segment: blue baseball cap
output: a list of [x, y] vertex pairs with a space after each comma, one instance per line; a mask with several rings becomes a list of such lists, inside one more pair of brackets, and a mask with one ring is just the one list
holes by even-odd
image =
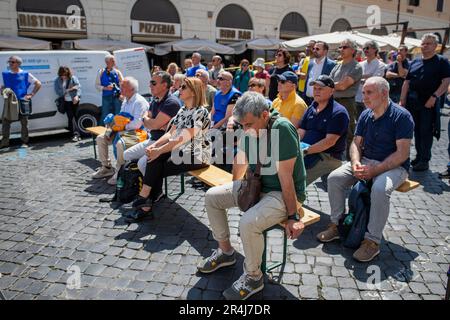
[[298, 77], [294, 72], [290, 71], [286, 71], [280, 75], [276, 75], [277, 80], [288, 81], [293, 82], [291, 83], [297, 84], [298, 82]]

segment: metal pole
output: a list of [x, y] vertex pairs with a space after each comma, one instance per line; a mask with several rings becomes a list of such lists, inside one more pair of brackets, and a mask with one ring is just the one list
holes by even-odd
[[405, 39], [407, 35], [408, 27], [409, 22], [403, 22], [403, 24], [402, 35], [400, 44], [404, 44]]
[[398, 0], [397, 13], [397, 18], [396, 23], [397, 23], [396, 27], [395, 32], [398, 32], [398, 26], [400, 23], [400, 12], [401, 4], [401, 0]]

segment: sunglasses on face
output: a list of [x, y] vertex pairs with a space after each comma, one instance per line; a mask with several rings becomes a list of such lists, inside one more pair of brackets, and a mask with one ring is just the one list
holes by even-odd
[[350, 46], [343, 45], [345, 46], [340, 46], [339, 49], [344, 50], [350, 48]]
[[249, 65], [247, 64], [242, 64], [242, 67], [247, 67]]
[[9, 64], [15, 64], [18, 62], [16, 61], [8, 61]]
[[372, 48], [370, 47], [364, 47], [363, 50], [365, 51], [367, 51]]
[[222, 77], [218, 77], [218, 81], [227, 81], [229, 80]]
[[316, 48], [316, 47], [311, 50], [315, 51], [320, 51], [320, 48]]
[[188, 88], [187, 83], [186, 85], [185, 83], [181, 85], [180, 88], [182, 90], [186, 90]]
[[283, 57], [283, 54], [281, 53], [277, 54], [276, 53], [276, 57]]
[[152, 81], [151, 79], [150, 84], [153, 86], [157, 85], [157, 81], [153, 80]]
[[279, 83], [284, 84], [286, 84], [287, 80], [279, 80]]

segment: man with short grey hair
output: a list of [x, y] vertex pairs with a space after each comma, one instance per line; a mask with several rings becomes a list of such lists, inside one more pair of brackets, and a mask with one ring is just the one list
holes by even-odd
[[123, 76], [121, 72], [116, 68], [116, 64], [115, 57], [109, 54], [105, 57], [105, 61], [106, 67], [99, 70], [97, 76], [95, 84], [98, 91], [102, 91], [102, 103], [100, 119], [100, 125], [103, 125], [104, 118], [110, 113], [117, 114], [120, 112], [121, 103], [120, 96], [121, 96], [120, 87], [121, 81], [123, 80]]
[[[141, 129], [143, 122], [142, 118], [148, 110], [149, 105], [146, 99], [138, 93], [138, 80], [132, 77], [125, 77], [121, 83], [121, 91], [124, 97], [124, 100], [120, 112], [122, 114], [129, 114], [129, 121], [123, 128], [115, 130], [115, 134], [120, 134], [126, 130], [130, 135]], [[108, 153], [108, 146], [113, 144], [113, 139], [106, 134], [104, 134], [97, 136], [96, 140], [98, 147], [99, 159], [102, 166], [91, 176], [95, 179], [98, 179], [110, 176], [114, 176], [108, 180], [108, 184], [115, 185], [117, 181], [117, 174], [121, 166], [125, 163], [124, 156], [124, 151], [140, 141], [137, 139], [128, 139], [122, 138], [118, 139], [115, 145], [117, 154], [116, 173], [113, 168], [112, 168]]]
[[200, 69], [207, 70], [207, 68], [203, 65], [201, 63], [201, 54], [197, 52], [194, 52], [192, 55], [192, 62], [193, 66], [189, 68], [186, 72], [186, 76], [189, 77], [195, 77], [196, 71]]
[[200, 79], [203, 83], [205, 88], [205, 92], [207, 103], [207, 109], [210, 113], [212, 109], [214, 105], [214, 103], [215, 95], [217, 91], [217, 89], [208, 83], [209, 79], [209, 72], [206, 70], [200, 69], [196, 71], [196, 75], [195, 76]]
[[438, 43], [436, 35], [430, 33], [423, 36], [421, 48], [422, 56], [412, 61], [410, 65], [406, 79], [403, 84], [400, 104], [408, 109], [411, 113], [415, 122], [415, 130], [414, 135], [415, 139], [416, 157], [412, 162], [414, 171], [428, 171], [432, 154], [433, 136], [439, 139], [440, 135], [440, 100], [447, 91], [450, 84], [450, 63], [446, 58], [435, 53]]
[[342, 63], [338, 63], [331, 72], [330, 75], [335, 84], [335, 92], [334, 97], [336, 101], [347, 109], [350, 117], [349, 129], [347, 137], [347, 158], [349, 158], [349, 148], [353, 139], [354, 130], [357, 119], [356, 120], [357, 115], [355, 98], [362, 76], [362, 68], [355, 59], [356, 54], [358, 47], [355, 41], [346, 38], [339, 47], [339, 51], [342, 59]]
[[328, 192], [331, 209], [331, 223], [326, 230], [317, 235], [318, 240], [325, 243], [339, 239], [338, 225], [341, 217], [345, 211], [345, 202], [347, 191], [359, 180], [372, 181], [370, 215], [365, 238], [360, 247], [353, 255], [354, 259], [361, 262], [369, 262], [379, 254], [382, 235], [389, 215], [390, 195], [408, 178], [410, 148], [414, 127], [414, 123], [409, 112], [396, 104], [389, 99], [389, 83], [381, 77], [372, 77], [367, 80], [363, 88], [364, 105], [368, 108], [362, 113], [357, 125], [355, 136], [350, 149], [351, 162], [345, 164], [331, 173], [328, 178]]
[[379, 47], [378, 43], [372, 40], [366, 42], [363, 47], [363, 51], [367, 59], [359, 63], [362, 69], [362, 76], [359, 88], [355, 98], [357, 110], [356, 120], [359, 118], [360, 114], [364, 111], [365, 107], [364, 106], [362, 92], [365, 81], [371, 77], [377, 76], [384, 77], [386, 68], [386, 66], [383, 62], [378, 59]]
[[[209, 189], [205, 197], [205, 205], [214, 238], [218, 243], [219, 248], [208, 258], [201, 262], [198, 266], [199, 272], [209, 274], [220, 268], [233, 265], [236, 261], [236, 255], [230, 241], [230, 231], [227, 219], [227, 209], [238, 206], [238, 191], [241, 187], [243, 178], [248, 168], [255, 173], [256, 167], [256, 144], [263, 143], [271, 150], [270, 157], [264, 155], [266, 161], [262, 160], [261, 176], [262, 190], [260, 201], [242, 215], [239, 228], [245, 255], [244, 268], [244, 274], [228, 289], [223, 294], [227, 300], [245, 300], [264, 288], [264, 278], [261, 270], [262, 256], [264, 248], [263, 231], [280, 223], [284, 223], [286, 232], [291, 239], [297, 238], [303, 230], [304, 226], [300, 221], [299, 214], [303, 212], [301, 204], [305, 199], [305, 170], [297, 133], [295, 128], [288, 119], [279, 116], [277, 110], [271, 113], [267, 101], [261, 94], [254, 92], [246, 92], [237, 102], [232, 115], [243, 127], [245, 134], [240, 140], [240, 146], [233, 165], [233, 182], [225, 185]], [[270, 131], [270, 140], [266, 138]], [[282, 137], [283, 143], [277, 140]]]

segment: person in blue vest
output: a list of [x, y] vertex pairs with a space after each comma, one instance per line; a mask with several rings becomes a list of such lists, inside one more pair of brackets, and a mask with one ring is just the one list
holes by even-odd
[[196, 72], [198, 69], [202, 69], [207, 71], [207, 68], [203, 65], [201, 63], [201, 54], [197, 52], [194, 52], [192, 55], [192, 64], [193, 66], [187, 69], [186, 73], [186, 77], [195, 77]]
[[[19, 105], [21, 100], [30, 101], [41, 88], [41, 82], [34, 77], [31, 73], [25, 71], [20, 68], [23, 62], [21, 58], [17, 56], [11, 56], [8, 60], [8, 70], [4, 71], [0, 80], [0, 92], [3, 93], [3, 90], [8, 88], [12, 90], [16, 96], [19, 103]], [[21, 123], [21, 133], [22, 147], [28, 147], [29, 140], [28, 127], [28, 115], [22, 114], [19, 112], [18, 118]], [[0, 149], [9, 147], [10, 127], [13, 120], [2, 117], [2, 140], [0, 144]]]
[[214, 100], [214, 105], [211, 111], [212, 123], [213, 124], [212, 129], [225, 129], [229, 119], [232, 115], [234, 106], [242, 93], [233, 86], [233, 77], [231, 73], [225, 71], [220, 74], [218, 78], [219, 84], [219, 89], [216, 93]]
[[327, 57], [329, 49], [328, 43], [321, 41], [317, 41], [312, 49], [314, 59], [311, 59], [308, 69], [306, 77], [306, 84], [304, 92], [301, 92], [300, 96], [304, 99], [308, 106], [310, 106], [314, 100], [313, 86], [309, 85], [314, 81], [321, 75], [330, 75], [331, 72], [336, 65], [336, 62], [331, 59]]
[[104, 125], [104, 119], [107, 115], [111, 113], [115, 115], [119, 113], [121, 108], [122, 102], [120, 98], [121, 94], [120, 89], [120, 85], [123, 79], [122, 73], [116, 68], [116, 64], [115, 57], [111, 55], [105, 56], [106, 67], [99, 70], [96, 81], [96, 86], [97, 90], [102, 92], [102, 104], [100, 120], [100, 125]]

